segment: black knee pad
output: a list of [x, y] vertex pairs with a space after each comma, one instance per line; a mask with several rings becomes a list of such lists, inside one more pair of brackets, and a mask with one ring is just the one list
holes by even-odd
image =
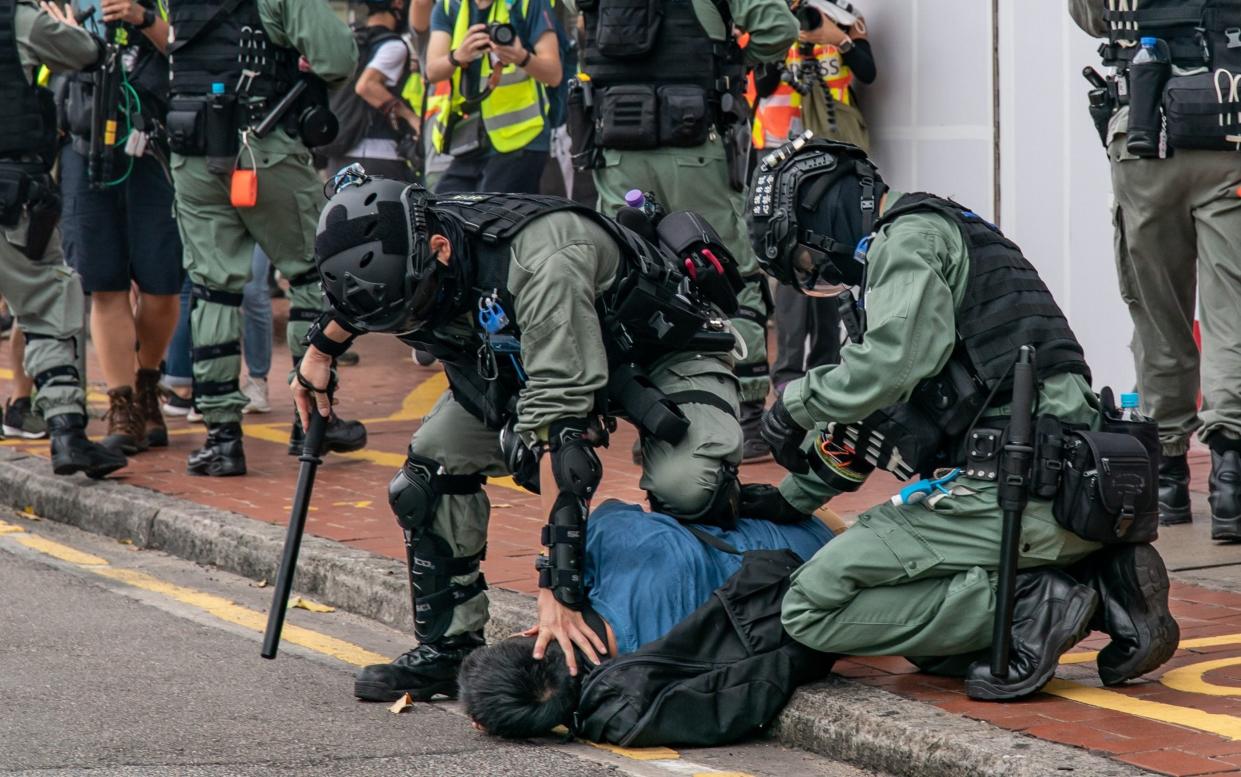
[[733, 465], [722, 463], [711, 496], [701, 509], [692, 513], [673, 510], [659, 500], [655, 494], [648, 492], [648, 499], [653, 510], [671, 515], [681, 521], [687, 523], [699, 523], [717, 526], [724, 529], [734, 529], [739, 512], [740, 486], [737, 468]]
[[389, 503], [402, 529], [418, 534], [431, 522], [440, 496], [445, 494], [454, 495], [466, 495], [478, 493], [487, 479], [480, 474], [452, 475], [441, 472], [443, 466], [433, 459], [415, 454], [411, 449], [403, 466], [390, 481], [388, 489]]

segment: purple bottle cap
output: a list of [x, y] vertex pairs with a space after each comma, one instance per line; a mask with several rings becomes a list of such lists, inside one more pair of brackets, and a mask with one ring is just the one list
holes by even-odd
[[628, 206], [636, 208], [641, 208], [645, 203], [645, 196], [641, 190], [636, 188], [628, 191], [625, 196], [625, 201]]

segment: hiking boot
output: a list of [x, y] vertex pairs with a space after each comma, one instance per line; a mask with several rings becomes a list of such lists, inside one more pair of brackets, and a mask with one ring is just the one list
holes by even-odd
[[40, 439], [47, 436], [47, 426], [43, 419], [33, 410], [31, 396], [9, 399], [4, 407], [2, 428], [4, 436], [8, 438], [33, 439]]
[[989, 660], [981, 660], [971, 666], [966, 681], [966, 694], [974, 700], [1004, 700], [1020, 698], [1037, 692], [1054, 676], [1059, 657], [1077, 643], [1089, 632], [1091, 619], [1098, 605], [1099, 596], [1091, 587], [1079, 584], [1061, 570], [1046, 568], [1021, 573], [1017, 576], [1010, 657], [1007, 677], [1001, 679], [992, 675]]
[[108, 391], [109, 407], [105, 418], [108, 422], [108, 433], [102, 441], [104, 446], [130, 456], [148, 449], [145, 421], [141, 409], [137, 404], [133, 386], [122, 386]]
[[271, 412], [271, 406], [268, 395], [268, 382], [266, 378], [258, 378], [250, 377], [246, 384], [241, 388], [248, 401], [242, 412], [248, 414], [254, 413], [263, 414]]
[[[359, 450], [366, 446], [368, 437], [366, 427], [359, 421], [341, 419], [332, 411], [324, 437], [324, 452], [344, 453]], [[304, 432], [299, 419], [295, 417], [288, 446], [288, 455], [301, 455], [304, 443]]]
[[1158, 503], [1160, 524], [1166, 526], [1192, 522], [1192, 515], [1189, 486], [1190, 472], [1186, 454], [1175, 456], [1162, 456], [1158, 473]]
[[743, 435], [742, 463], [753, 463], [773, 459], [770, 445], [761, 437], [760, 430], [762, 416], [765, 408], [764, 400], [754, 400], [740, 403], [740, 423]]
[[1209, 481], [1209, 501], [1211, 512], [1211, 536], [1213, 540], [1226, 541], [1241, 541], [1241, 450], [1217, 450], [1213, 448], [1211, 453], [1212, 465]]
[[54, 415], [47, 420], [53, 470], [56, 475], [68, 475], [81, 471], [91, 478], [98, 479], [126, 466], [128, 460], [121, 453], [89, 440], [85, 434], [86, 417], [79, 413]]
[[1096, 552], [1075, 568], [1083, 573], [1079, 579], [1093, 588], [1100, 595], [1100, 602], [1090, 626], [1109, 635], [1113, 640], [1099, 652], [1097, 662], [1100, 677], [1106, 686], [1118, 685], [1158, 668], [1174, 654], [1179, 642], [1180, 630], [1168, 607], [1170, 581], [1164, 563], [1152, 544], [1114, 545]]
[[415, 701], [427, 701], [437, 694], [456, 699], [458, 692], [457, 677], [461, 664], [470, 653], [486, 644], [481, 630], [445, 638], [436, 642], [421, 644], [387, 664], [377, 664], [364, 667], [355, 673], [355, 696], [361, 700], [384, 702], [395, 701], [408, 692]]
[[166, 447], [168, 443], [168, 431], [161, 411], [159, 393], [160, 370], [154, 369], [141, 369], [137, 371], [135, 382], [135, 401], [141, 411], [144, 422], [145, 439], [149, 447]]
[[239, 476], [246, 474], [246, 465], [242, 439], [242, 431], [240, 422], [231, 422], [209, 426], [205, 446], [190, 453], [187, 462], [187, 470], [191, 475], [217, 477]]

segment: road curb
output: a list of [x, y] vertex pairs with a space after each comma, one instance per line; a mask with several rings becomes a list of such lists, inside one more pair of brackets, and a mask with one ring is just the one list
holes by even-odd
[[[904, 777], [1040, 777], [1051, 774], [1128, 777], [1150, 773], [1082, 750], [1007, 731], [945, 712], [933, 706], [834, 676], [828, 681], [799, 690], [773, 727], [772, 734], [781, 743]], [[59, 477], [51, 474], [46, 460], [9, 449], [0, 449], [0, 502], [62, 523], [256, 579], [274, 579], [285, 532], [283, 527], [116, 481], [92, 481], [82, 477]], [[296, 579], [297, 590], [329, 604], [407, 631], [412, 631], [408, 581], [401, 562], [318, 537], [304, 537]], [[503, 638], [535, 621], [532, 597], [492, 587], [489, 639]]]

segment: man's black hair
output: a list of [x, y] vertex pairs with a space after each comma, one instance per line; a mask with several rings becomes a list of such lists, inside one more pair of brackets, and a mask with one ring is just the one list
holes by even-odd
[[570, 674], [562, 649], [554, 642], [547, 647], [544, 659], [536, 661], [532, 656], [535, 640], [531, 637], [514, 637], [472, 652], [463, 663], [459, 675], [460, 698], [469, 717], [490, 734], [508, 738], [527, 738], [546, 734], [557, 725], [567, 724], [577, 703], [578, 683]]

